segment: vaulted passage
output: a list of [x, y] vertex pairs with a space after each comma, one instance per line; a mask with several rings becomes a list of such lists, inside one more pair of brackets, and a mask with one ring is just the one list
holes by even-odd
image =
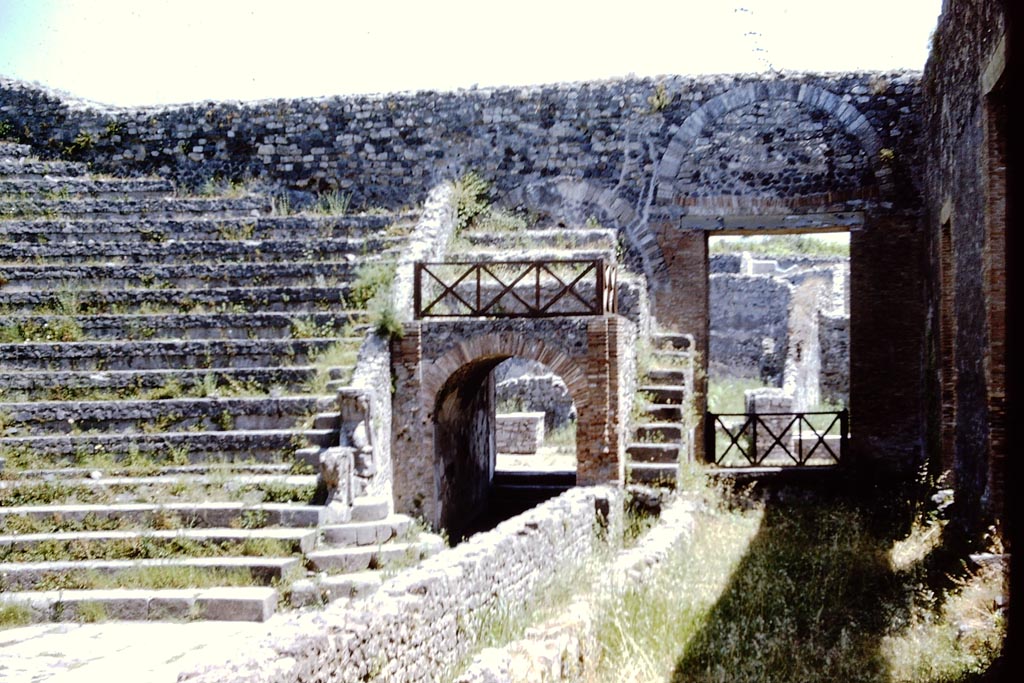
[[395, 380], [395, 411], [408, 418], [396, 422], [393, 445], [396, 509], [420, 516], [447, 532], [453, 541], [484, 524], [493, 489], [497, 458], [495, 368], [510, 357], [543, 364], [565, 384], [577, 415], [574, 445], [576, 482], [582, 485], [622, 481], [624, 470], [624, 418], [633, 391], [620, 357], [633, 343], [634, 327], [626, 320], [612, 315], [531, 320], [481, 320], [422, 322], [408, 326], [404, 338], [393, 347], [392, 361]]

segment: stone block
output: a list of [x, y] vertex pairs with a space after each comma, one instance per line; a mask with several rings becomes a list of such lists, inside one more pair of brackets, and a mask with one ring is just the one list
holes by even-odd
[[218, 621], [265, 621], [275, 613], [279, 593], [273, 588], [254, 587], [232, 588], [216, 588], [204, 590], [197, 595], [195, 600], [196, 614], [199, 618]]

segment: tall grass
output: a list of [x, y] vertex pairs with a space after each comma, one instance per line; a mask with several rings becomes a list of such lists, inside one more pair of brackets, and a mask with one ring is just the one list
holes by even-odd
[[[1003, 586], [997, 571], [951, 580], [936, 568], [935, 525], [923, 525], [899, 545], [879, 530], [856, 505], [830, 501], [784, 505], [770, 504], [739, 511], [719, 508], [703, 519], [691, 544], [669, 562], [653, 581], [631, 587], [623, 596], [607, 596], [597, 601], [601, 655], [596, 681], [966, 681], [984, 671], [997, 655], [1005, 628], [992, 602]], [[894, 562], [894, 548], [906, 555], [908, 543], [921, 549], [909, 562]]]

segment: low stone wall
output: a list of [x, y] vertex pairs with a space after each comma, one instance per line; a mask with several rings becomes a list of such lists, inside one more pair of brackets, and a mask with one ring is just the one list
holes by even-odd
[[[489, 648], [481, 652], [455, 683], [522, 683], [591, 680], [600, 650], [597, 632], [599, 625], [591, 605], [592, 599], [581, 595], [562, 614], [526, 631], [524, 637], [501, 648]], [[680, 498], [663, 512], [659, 521], [635, 547], [620, 552], [608, 569], [606, 590], [615, 595], [651, 577], [665, 559], [692, 538], [696, 523], [697, 503]]]
[[545, 431], [545, 412], [518, 412], [516, 413], [501, 413], [496, 415], [495, 430], [496, 449], [499, 453], [522, 454], [535, 454], [543, 444]]
[[178, 675], [180, 683], [215, 683], [234, 682], [291, 683], [314, 681], [407, 683], [438, 680], [454, 668], [474, 645], [480, 623], [493, 608], [526, 603], [540, 584], [556, 572], [574, 568], [591, 556], [604, 536], [614, 539], [622, 527], [622, 491], [607, 487], [575, 488], [454, 548], [442, 552], [390, 580], [368, 599], [346, 605], [336, 603], [321, 611], [290, 616], [267, 637], [244, 648], [246, 655], [231, 661], [207, 665]]

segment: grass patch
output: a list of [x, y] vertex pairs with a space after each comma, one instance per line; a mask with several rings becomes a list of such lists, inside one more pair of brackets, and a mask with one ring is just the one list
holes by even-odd
[[32, 620], [32, 615], [30, 610], [26, 605], [20, 604], [0, 602], [0, 629], [17, 627], [29, 624]]
[[921, 526], [898, 544], [875, 518], [851, 502], [835, 501], [751, 505], [733, 507], [715, 506], [702, 520], [690, 545], [676, 553], [652, 580], [631, 587], [623, 594], [601, 596], [595, 600], [601, 649], [597, 681], [966, 681], [984, 671], [997, 655], [1003, 635], [1002, 618], [993, 607], [993, 596], [1001, 590], [1001, 577], [981, 573], [950, 580], [957, 563], [941, 563], [933, 542], [940, 535], [933, 524]]
[[745, 392], [749, 390], [767, 388], [761, 381], [755, 378], [749, 378], [725, 376], [720, 377], [712, 376], [708, 382], [708, 411], [715, 413], [745, 413]]
[[751, 238], [736, 240], [715, 239], [710, 241], [709, 250], [711, 255], [720, 254], [749, 252], [753, 254], [774, 257], [801, 256], [830, 257], [849, 257], [849, 243], [823, 240], [810, 235], [798, 234], [764, 236], [756, 239]]

